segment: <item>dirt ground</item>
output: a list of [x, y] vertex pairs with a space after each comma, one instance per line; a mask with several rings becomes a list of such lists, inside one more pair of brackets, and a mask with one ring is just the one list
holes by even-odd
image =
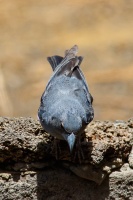
[[84, 56], [84, 60], [81, 66], [87, 80], [91, 92], [94, 99], [95, 119], [105, 120], [108, 119], [129, 119], [133, 114], [133, 56], [133, 1], [117, 0], [92, 0], [88, 1], [84, 0], [80, 1], [69, 0], [65, 2], [60, 0], [50, 1], [41, 0], [39, 1], [31, 0], [27, 1], [13, 0], [0, 1], [0, 88], [0, 115], [5, 116], [31, 116], [36, 118], [41, 95], [52, 73], [52, 71], [46, 59], [47, 56], [56, 54], [63, 55], [65, 49], [71, 48], [76, 43], [79, 47], [79, 55]]

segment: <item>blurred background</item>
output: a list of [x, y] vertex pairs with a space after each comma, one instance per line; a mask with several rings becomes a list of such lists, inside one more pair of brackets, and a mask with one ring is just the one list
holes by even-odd
[[63, 56], [66, 49], [70, 48], [76, 43], [79, 47], [79, 55], [84, 57], [81, 67], [86, 78], [91, 92], [94, 99], [95, 119], [106, 120], [111, 120], [120, 119], [125, 120], [133, 116], [133, 0], [76, 0], [69, 0], [65, 1], [57, 0], [27, 0], [0, 0], [0, 116], [31, 116], [37, 119], [37, 112], [40, 102], [40, 98], [50, 77], [52, 74], [52, 70], [46, 58], [55, 54]]

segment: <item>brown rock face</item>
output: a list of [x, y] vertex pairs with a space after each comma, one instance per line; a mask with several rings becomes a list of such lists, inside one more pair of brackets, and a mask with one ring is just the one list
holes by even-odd
[[58, 145], [59, 150], [57, 153], [53, 148], [54, 141], [52, 137], [42, 129], [38, 121], [36, 121], [31, 118], [4, 118], [0, 117], [0, 167], [1, 171], [0, 176], [0, 199], [21, 199], [51, 199], [85, 199], [95, 200], [98, 196], [100, 200], [109, 199], [127, 199], [131, 200], [133, 196], [133, 169], [132, 165], [133, 161], [132, 151], [133, 139], [133, 118], [125, 122], [123, 121], [95, 121], [88, 126], [81, 138], [81, 145], [83, 157], [77, 156], [78, 148], [76, 145], [74, 151], [70, 156], [69, 149], [65, 141], [61, 141]]

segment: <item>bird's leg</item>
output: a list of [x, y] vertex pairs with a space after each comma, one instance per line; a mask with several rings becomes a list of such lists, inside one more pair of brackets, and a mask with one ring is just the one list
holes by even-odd
[[53, 142], [52, 149], [52, 154], [54, 154], [57, 161], [59, 158], [59, 156], [61, 152], [60, 145], [59, 146], [60, 140], [56, 138], [55, 137]]
[[75, 146], [74, 157], [74, 162], [77, 158], [79, 162], [79, 163], [83, 163], [82, 162], [85, 158], [81, 143], [81, 137], [80, 136], [78, 137], [77, 138]]

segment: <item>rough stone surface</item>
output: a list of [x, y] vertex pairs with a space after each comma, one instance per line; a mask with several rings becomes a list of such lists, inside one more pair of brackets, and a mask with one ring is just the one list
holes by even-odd
[[101, 200], [116, 199], [121, 200], [126, 199], [133, 200], [133, 152], [132, 148], [133, 144], [133, 119], [126, 121], [117, 121], [113, 122], [107, 121], [102, 122], [100, 121], [95, 121], [88, 126], [81, 138], [81, 147], [84, 155], [82, 159], [80, 157], [76, 152], [80, 149], [75, 145], [75, 150], [71, 156], [66, 142], [64, 141], [59, 142], [58, 147], [58, 157], [54, 147], [54, 141], [52, 137], [42, 129], [38, 121], [34, 120], [31, 118], [1, 118], [0, 119], [0, 200], [24, 199], [28, 200], [33, 199], [37, 199], [41, 200], [46, 199], [50, 200], [57, 199], [87, 199], [94, 200], [98, 198]]
[[109, 179], [110, 177], [110, 185], [109, 190], [110, 188], [110, 194], [111, 198], [118, 199], [128, 199], [132, 200], [133, 198], [133, 170], [129, 168], [129, 164], [127, 163], [122, 167], [121, 171], [116, 171], [110, 174]]

